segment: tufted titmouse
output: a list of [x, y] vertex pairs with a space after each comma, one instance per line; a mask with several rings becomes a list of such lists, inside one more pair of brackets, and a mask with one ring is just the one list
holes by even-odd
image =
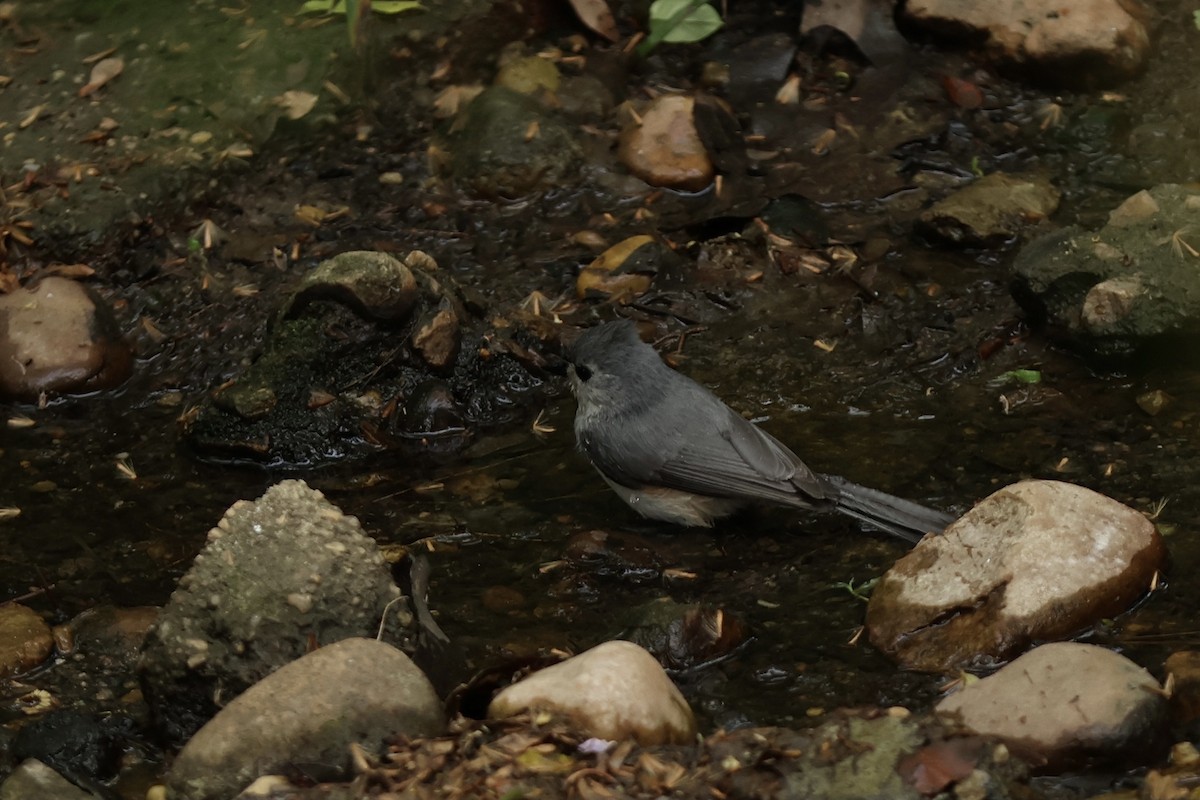
[[641, 340], [632, 321], [604, 323], [585, 332], [568, 348], [569, 374], [578, 405], [574, 426], [578, 444], [612, 489], [637, 512], [646, 517], [689, 526], [707, 526], [751, 501], [806, 508], [832, 508], [912, 542], [929, 532], [939, 532], [955, 518], [943, 513], [834, 476], [815, 473], [783, 444], [733, 411], [709, 390], [667, 366], [652, 347]]

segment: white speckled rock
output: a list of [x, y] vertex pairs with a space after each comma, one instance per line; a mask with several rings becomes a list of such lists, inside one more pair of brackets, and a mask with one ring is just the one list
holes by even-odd
[[871, 596], [866, 622], [872, 643], [908, 668], [945, 672], [971, 666], [988, 666], [1017, 655], [1032, 642], [1065, 637], [1098, 620], [1121, 613], [1149, 590], [1154, 574], [1164, 567], [1166, 550], [1160, 534], [1144, 515], [1094, 491], [1057, 481], [1024, 481], [993, 493], [940, 535], [928, 536], [887, 572]]
[[[197, 731], [225, 703], [278, 668], [308, 653], [314, 643], [323, 647], [343, 639], [375, 635], [385, 610], [400, 594], [376, 546], [355, 517], [347, 515], [302, 481], [286, 480], [270, 488], [259, 500], [235, 502], [209, 534], [208, 541], [148, 634], [138, 668], [143, 690], [161, 733], [180, 743]], [[394, 604], [387, 618], [404, 626], [411, 620], [403, 604]]]
[[1167, 702], [1158, 683], [1147, 671], [1125, 657], [1099, 646], [1068, 642], [1042, 645], [993, 674], [940, 701], [936, 712], [980, 734], [999, 738], [1022, 756], [1045, 771], [1077, 766], [1085, 759], [1127, 757], [1135, 760], [1164, 742]]
[[560, 663], [542, 670], [503, 690], [492, 700], [488, 716], [495, 718], [510, 716], [526, 710], [544, 710], [568, 716], [590, 734], [607, 739], [633, 738], [644, 745], [690, 742], [696, 735], [696, 726], [693, 714], [685, 699], [652, 655], [631, 641], [609, 641]]

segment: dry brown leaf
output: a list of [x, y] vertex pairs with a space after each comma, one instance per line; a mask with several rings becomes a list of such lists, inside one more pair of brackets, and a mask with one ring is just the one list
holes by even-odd
[[82, 63], [90, 65], [100, 61], [106, 58], [116, 52], [117, 48], [113, 46], [88, 56], [82, 59]]
[[61, 264], [48, 267], [45, 272], [73, 279], [90, 277], [95, 275], [95, 270], [86, 264], [78, 263], [76, 264]]
[[469, 85], [458, 85], [448, 86], [438, 94], [434, 101], [434, 117], [446, 119], [456, 116], [460, 109], [464, 107], [483, 91], [483, 86], [479, 83]]
[[151, 318], [147, 317], [141, 317], [141, 325], [147, 334], [154, 342], [163, 342], [167, 337], [157, 326]]
[[93, 93], [121, 74], [125, 65], [123, 58], [118, 56], [103, 59], [93, 66], [88, 83], [81, 87], [78, 93], [78, 97], [85, 97]]
[[580, 19], [588, 28], [612, 42], [618, 41], [620, 37], [612, 12], [605, 0], [571, 0], [571, 5]]
[[29, 111], [27, 115], [18, 123], [18, 128], [23, 130], [33, 124], [41, 115], [43, 111], [47, 108], [47, 104], [39, 104]]
[[275, 104], [282, 108], [286, 117], [291, 120], [297, 120], [305, 116], [315, 107], [318, 97], [314, 93], [297, 90], [288, 90], [274, 98]]

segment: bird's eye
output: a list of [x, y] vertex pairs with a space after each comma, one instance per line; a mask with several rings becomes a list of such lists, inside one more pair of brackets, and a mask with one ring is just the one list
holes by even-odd
[[581, 364], [578, 364], [574, 366], [576, 376], [582, 381], [587, 382], [592, 375], [592, 370], [586, 366]]

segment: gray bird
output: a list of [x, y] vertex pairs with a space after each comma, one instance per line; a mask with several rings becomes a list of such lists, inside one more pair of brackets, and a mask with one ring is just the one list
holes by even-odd
[[945, 528], [954, 517], [832, 475], [816, 474], [782, 443], [735, 412], [709, 390], [667, 366], [652, 347], [641, 340], [632, 321], [604, 323], [585, 331], [568, 349], [569, 373], [578, 405], [574, 426], [579, 446], [612, 489], [633, 509], [645, 517], [688, 526], [706, 526], [753, 501], [802, 508], [832, 508], [909, 541]]

